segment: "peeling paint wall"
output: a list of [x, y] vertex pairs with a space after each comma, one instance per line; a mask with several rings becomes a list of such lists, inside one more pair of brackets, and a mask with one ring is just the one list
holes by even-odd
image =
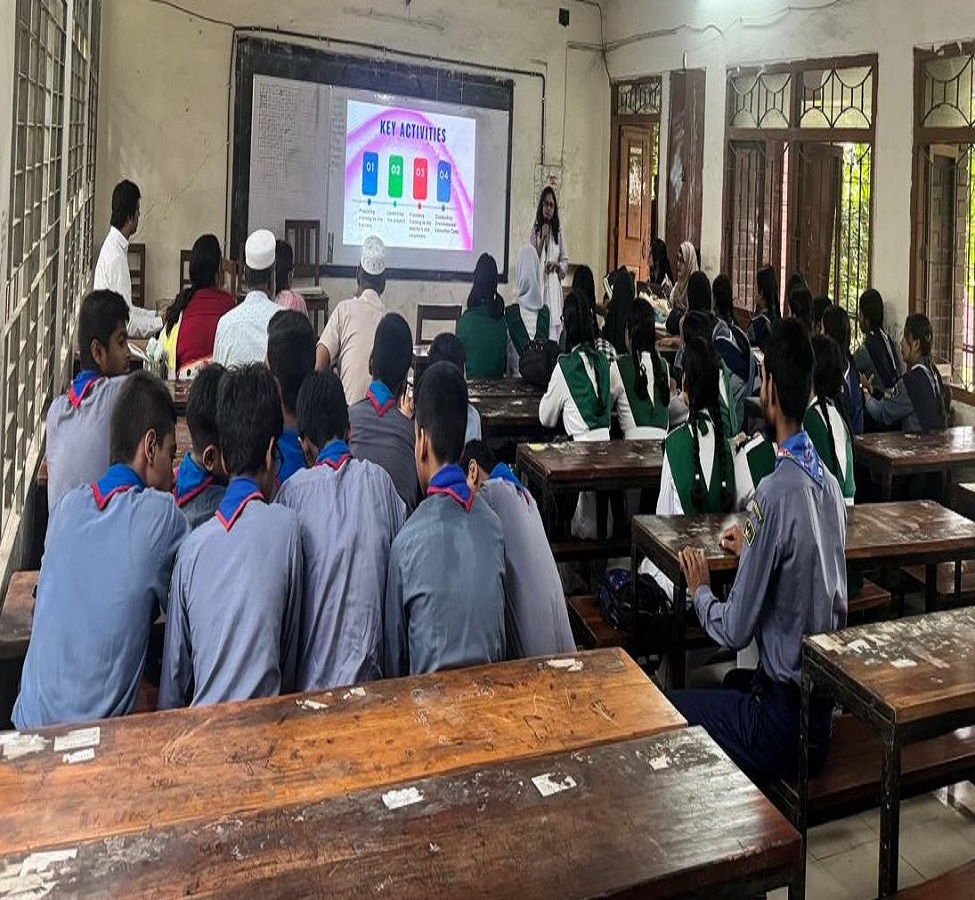
[[[135, 239], [147, 244], [147, 298], [164, 307], [178, 290], [179, 250], [190, 247], [199, 234], [210, 231], [224, 237], [229, 164], [227, 118], [231, 87], [232, 28], [150, 0], [104, 0], [99, 110], [96, 209], [100, 237], [109, 225], [111, 189], [121, 177], [131, 177], [143, 193], [141, 229]], [[560, 0], [571, 9], [571, 25], [563, 29], [558, 23], [559, 1], [498, 0], [484, 4], [430, 0], [329, 3], [307, 0], [272, 3], [256, 0], [178, 0], [177, 5], [212, 19], [243, 27], [279, 28], [490, 65], [544, 72], [547, 78], [544, 164], [564, 166], [560, 203], [572, 261], [588, 263], [600, 274], [605, 266], [609, 165], [609, 82], [601, 55], [591, 49], [568, 48], [567, 42], [598, 46], [600, 39], [599, 9], [594, 3]], [[536, 206], [535, 182], [540, 148], [541, 91], [539, 78], [515, 77], [511, 195], [510, 266], [527, 236]], [[464, 302], [469, 288], [462, 284], [390, 283], [386, 302], [413, 322], [417, 302]], [[334, 302], [352, 293], [349, 280], [326, 280], [325, 287]], [[336, 53], [366, 53], [334, 44]]]

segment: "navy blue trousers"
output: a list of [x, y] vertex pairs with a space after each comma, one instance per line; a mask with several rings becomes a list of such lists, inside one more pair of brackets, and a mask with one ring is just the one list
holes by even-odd
[[[800, 746], [799, 733], [800, 699], [798, 686], [773, 682], [761, 673], [736, 670], [729, 673], [720, 689], [687, 689], [668, 692], [668, 698], [690, 724], [704, 727], [715, 741], [742, 770], [756, 779], [783, 778], [795, 781], [798, 777]], [[828, 749], [832, 718], [832, 702], [814, 697], [811, 705], [809, 769], [814, 774], [822, 767]]]

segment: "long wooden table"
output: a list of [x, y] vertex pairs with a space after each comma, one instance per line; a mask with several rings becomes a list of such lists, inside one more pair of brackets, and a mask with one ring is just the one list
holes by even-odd
[[527, 485], [537, 487], [545, 497], [551, 497], [554, 493], [588, 490], [613, 490], [637, 488], [659, 490], [663, 461], [662, 440], [610, 440], [606, 441], [571, 441], [542, 444], [523, 444], [518, 447], [516, 461], [517, 469]]
[[542, 425], [539, 419], [539, 403], [544, 393], [542, 389], [527, 383], [518, 378], [507, 377], [500, 379], [473, 379], [468, 382], [469, 401], [478, 411], [481, 421], [483, 439], [494, 447], [530, 441], [549, 440], [561, 430], [548, 428]]
[[[877, 563], [893, 566], [924, 564], [926, 571], [926, 601], [930, 610], [936, 603], [937, 563], [975, 558], [975, 523], [932, 501], [909, 501], [879, 504], [865, 504], [847, 508], [846, 560], [855, 567]], [[639, 564], [645, 556], [674, 584], [672, 630], [670, 645], [672, 651], [671, 670], [675, 686], [683, 686], [685, 673], [686, 584], [678, 562], [678, 552], [687, 546], [704, 550], [710, 574], [729, 580], [737, 570], [738, 558], [719, 546], [720, 535], [727, 527], [743, 520], [743, 513], [725, 515], [677, 516], [637, 516], [632, 519], [632, 578], [635, 585]], [[638, 628], [632, 627], [630, 639], [634, 648], [639, 649]], [[956, 566], [956, 603], [960, 596], [960, 566]]]
[[882, 499], [888, 500], [892, 497], [893, 478], [924, 473], [943, 473], [946, 478], [950, 471], [969, 466], [975, 466], [975, 426], [959, 426], [921, 435], [898, 432], [881, 432], [862, 435], [854, 437], [854, 459], [881, 479]]
[[800, 768], [798, 819], [801, 832], [805, 832], [808, 780], [809, 703], [813, 688], [829, 692], [843, 707], [879, 732], [883, 745], [878, 896], [891, 897], [897, 890], [901, 753], [904, 744], [940, 735], [975, 722], [975, 609], [962, 609], [847, 629], [840, 632], [806, 638], [803, 649], [801, 734], [803, 746]]
[[[162, 896], [195, 893], [272, 898], [315, 895], [335, 897], [388, 896], [410, 898], [497, 897], [568, 898], [634, 896], [710, 898], [761, 892], [798, 882], [801, 860], [799, 835], [700, 728], [695, 728], [421, 778], [390, 790], [375, 786], [313, 803], [274, 805], [206, 823], [182, 822], [158, 826], [148, 833], [62, 845], [59, 856], [32, 857], [51, 885], [77, 896]], [[0, 871], [21, 872], [25, 864], [22, 852], [0, 859]]]

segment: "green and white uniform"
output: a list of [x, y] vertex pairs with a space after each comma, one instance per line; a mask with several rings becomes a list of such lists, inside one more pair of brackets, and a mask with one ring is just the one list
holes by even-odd
[[546, 391], [539, 405], [539, 418], [542, 426], [556, 428], [561, 417], [566, 433], [575, 440], [608, 440], [612, 407], [617, 406], [621, 420], [631, 415], [617, 366], [610, 363], [589, 344], [580, 344], [570, 353], [560, 356]]
[[819, 403], [814, 399], [808, 406], [803, 422], [803, 428], [808, 434], [822, 461], [838, 481], [846, 505], [852, 506], [855, 492], [852, 437], [842, 415], [832, 400], [826, 399], [826, 406], [833, 437], [831, 446], [829, 432]]
[[736, 449], [734, 459], [736, 490], [735, 509], [744, 510], [753, 497], [760, 482], [774, 471], [776, 447], [774, 443], [763, 436], [759, 435], [751, 438]]
[[[648, 399], [641, 399], [637, 393], [636, 383], [640, 375], [632, 356], [628, 354], [618, 357], [616, 361], [628, 403], [629, 416], [624, 418], [621, 411], [621, 428], [626, 439], [662, 439], [667, 436], [669, 421], [668, 408], [655, 384], [652, 354], [643, 351], [640, 360], [647, 373]], [[665, 360], [660, 357], [660, 361], [669, 382], [669, 369]]]

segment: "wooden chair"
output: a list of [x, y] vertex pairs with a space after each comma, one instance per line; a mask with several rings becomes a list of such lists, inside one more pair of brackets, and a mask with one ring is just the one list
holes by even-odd
[[233, 260], [222, 258], [220, 269], [220, 279], [221, 287], [226, 290], [234, 297], [235, 301], [238, 300], [238, 291], [240, 283], [240, 275], [237, 264]]
[[190, 271], [190, 267], [192, 256], [192, 250], [182, 249], [180, 252], [180, 275], [179, 290], [182, 291], [191, 284]]
[[433, 342], [423, 338], [423, 326], [425, 322], [430, 321], [446, 322], [453, 321], [455, 333], [462, 313], [462, 306], [458, 305], [445, 306], [432, 304], [419, 304], [417, 308], [417, 316], [415, 336], [416, 345], [426, 346]]
[[134, 306], [145, 308], [146, 292], [145, 278], [146, 254], [146, 248], [144, 243], [129, 243], [128, 248], [128, 262], [130, 274], [132, 293], [132, 302]]
[[294, 276], [303, 278], [312, 277], [316, 286], [320, 284], [320, 237], [321, 225], [319, 220], [307, 220], [285, 219], [285, 240], [289, 242], [294, 252]]

